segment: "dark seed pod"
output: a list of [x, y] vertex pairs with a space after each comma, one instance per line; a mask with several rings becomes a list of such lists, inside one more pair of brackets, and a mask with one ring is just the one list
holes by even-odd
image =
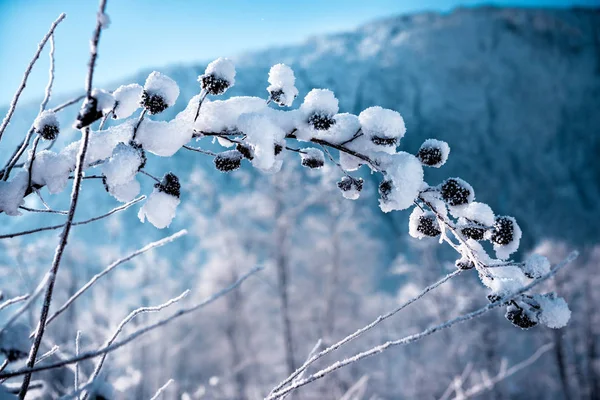
[[283, 146], [281, 144], [277, 143], [274, 146], [274, 154], [275, 156], [279, 155], [282, 151], [283, 150]]
[[495, 220], [494, 226], [492, 231], [491, 240], [494, 243], [500, 245], [507, 245], [513, 241], [514, 237], [514, 224], [512, 218], [504, 216], [497, 216]]
[[231, 151], [226, 151], [219, 154], [214, 158], [214, 162], [215, 166], [219, 171], [224, 172], [230, 172], [235, 170], [239, 168], [243, 157], [242, 153], [237, 150], [229, 150]]
[[248, 146], [244, 144], [240, 143], [238, 143], [236, 147], [236, 150], [240, 152], [244, 158], [251, 160], [254, 158], [253, 152], [251, 148]]
[[385, 180], [380, 183], [379, 188], [379, 193], [383, 201], [387, 201], [392, 191], [393, 187], [393, 182], [390, 180]]
[[501, 298], [501, 296], [500, 295], [493, 293], [491, 293], [486, 296], [489, 302], [492, 303], [499, 301]]
[[537, 325], [537, 321], [530, 318], [524, 310], [513, 302], [512, 304], [507, 307], [507, 311], [505, 317], [515, 326], [524, 329], [528, 329], [533, 327]]
[[104, 175], [102, 175], [102, 182], [104, 187], [107, 193], [108, 191], [109, 193], [109, 189], [110, 190], [108, 185], [106, 176]]
[[147, 110], [149, 114], [153, 115], [161, 113], [169, 107], [167, 103], [164, 98], [160, 95], [156, 94], [152, 94], [144, 90], [142, 94], [141, 103], [142, 107], [143, 107]]
[[435, 237], [441, 234], [441, 232], [439, 228], [439, 224], [435, 217], [431, 215], [420, 215], [418, 222], [417, 231], [421, 233], [426, 236]]
[[306, 157], [307, 158], [303, 158], [301, 164], [306, 167], [314, 169], [323, 167], [324, 163], [324, 161], [323, 160], [318, 158]]
[[181, 186], [179, 180], [177, 176], [170, 172], [165, 174], [162, 181], [160, 183], [156, 183], [154, 186], [160, 191], [178, 198], [180, 197], [180, 190]]
[[205, 74], [200, 77], [201, 88], [211, 95], [219, 95], [223, 93], [230, 87], [230, 83], [226, 80], [215, 76], [211, 74]]
[[421, 146], [417, 154], [417, 156], [423, 165], [432, 167], [437, 168], [441, 167], [447, 160], [450, 149], [447, 143], [445, 142], [434, 139], [427, 139]]
[[77, 129], [81, 129], [90, 125], [101, 118], [102, 118], [103, 114], [101, 110], [98, 110], [98, 103], [96, 98], [91, 97], [86, 99], [81, 108], [78, 114], [76, 123], [74, 127]]
[[456, 268], [460, 269], [465, 270], [471, 269], [475, 267], [475, 264], [470, 260], [465, 258], [461, 258], [461, 259], [455, 261], [455, 264]]
[[327, 130], [337, 122], [329, 115], [317, 113], [314, 113], [309, 117], [308, 122], [315, 130]]
[[375, 136], [371, 136], [371, 140], [375, 145], [392, 147], [393, 146], [397, 146], [398, 141], [397, 138], [391, 138]]
[[486, 229], [485, 227], [479, 224], [475, 223], [471, 223], [468, 225], [463, 227], [459, 227], [461, 234], [467, 238], [479, 241], [483, 240]]
[[270, 94], [270, 99], [277, 104], [281, 106], [282, 104], [283, 106], [282, 96], [284, 95], [284, 91], [282, 89], [278, 89], [269, 92]]
[[138, 172], [144, 168], [147, 162], [147, 157], [143, 148], [142, 145], [133, 141], [129, 141], [128, 145], [138, 151], [138, 153], [140, 157], [140, 164], [137, 170]]
[[474, 196], [472, 187], [466, 182], [459, 178], [450, 178], [442, 183], [440, 191], [442, 197], [447, 204], [451, 206], [458, 206], [467, 204], [472, 201]]
[[357, 179], [346, 176], [344, 176], [341, 180], [337, 182], [337, 185], [339, 189], [345, 192], [349, 191], [353, 189], [357, 190], [358, 192], [362, 191], [364, 182], [362, 178]]

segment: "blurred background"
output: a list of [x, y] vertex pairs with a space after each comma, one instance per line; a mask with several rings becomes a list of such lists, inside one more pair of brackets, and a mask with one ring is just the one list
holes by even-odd
[[[393, 349], [339, 371], [298, 391], [297, 399], [423, 399], [454, 398], [453, 381], [463, 375], [465, 390], [478, 385], [486, 388], [478, 399], [600, 399], [600, 384], [600, 160], [600, 5], [597, 0], [495, 2], [492, 6], [474, 1], [232, 1], [212, 2], [108, 1], [110, 27], [101, 36], [95, 86], [110, 90], [127, 83], [142, 83], [154, 69], [176, 80], [182, 92], [176, 104], [158, 117], [171, 120], [200, 89], [196, 80], [211, 59], [225, 55], [237, 63], [236, 85], [226, 95], [265, 96], [270, 65], [284, 62], [294, 68], [300, 93], [294, 108], [311, 88], [331, 88], [340, 101], [340, 112], [358, 113], [374, 104], [401, 112], [408, 128], [399, 148], [414, 154], [425, 139], [436, 138], [450, 143], [450, 159], [442, 169], [425, 172], [431, 186], [458, 175], [473, 185], [477, 200], [489, 204], [497, 215], [514, 215], [524, 232], [517, 260], [538, 252], [557, 262], [574, 248], [582, 253], [576, 262], [547, 286], [566, 298], [573, 313], [571, 323], [561, 331], [538, 327], [524, 331], [509, 324], [501, 309], [407, 347]], [[191, 235], [123, 265], [87, 293], [49, 331], [50, 342], [61, 345], [60, 357], [73, 354], [76, 330], [83, 330], [82, 347], [98, 348], [127, 314], [138, 306], [159, 304], [191, 288], [190, 301], [201, 299], [232, 282], [256, 264], [266, 269], [217, 303], [109, 355], [103, 378], [117, 399], [149, 399], [164, 382], [174, 377], [165, 399], [259, 399], [304, 361], [319, 337], [327, 345], [353, 332], [454, 269], [456, 253], [432, 239], [416, 240], [408, 236], [408, 212], [381, 213], [377, 205], [378, 177], [363, 169], [364, 193], [356, 203], [343, 199], [335, 184], [341, 174], [334, 167], [308, 173], [292, 159], [278, 175], [263, 175], [248, 165], [228, 175], [215, 170], [211, 157], [181, 151], [169, 159], [150, 155], [147, 170], [157, 176], [173, 170], [182, 180], [182, 202], [172, 226], [161, 231], [139, 221], [135, 207], [98, 223], [75, 228], [59, 277], [55, 304], [60, 304], [106, 265], [131, 251], [185, 227]], [[56, 30], [56, 78], [51, 107], [82, 94], [97, 1], [0, 1], [0, 116], [4, 114], [39, 41], [61, 11], [68, 17]], [[487, 291], [472, 272], [452, 280], [386, 323], [328, 358], [319, 366], [388, 340], [396, 339], [485, 305]], [[7, 298], [33, 290], [50, 264], [58, 235], [54, 233], [0, 240], [0, 288]], [[0, 164], [4, 164], [35, 118], [48, 76], [48, 55], [44, 49], [0, 147]], [[76, 219], [94, 216], [117, 205], [98, 181], [85, 186]], [[17, 218], [0, 214], [0, 234], [60, 222], [62, 217], [25, 214]], [[45, 374], [50, 386], [38, 396], [54, 398], [71, 390], [74, 372], [66, 369]], [[503, 369], [524, 361], [541, 349], [541, 357], [498, 384], [492, 380]], [[67, 209], [69, 195], [45, 195], [55, 209]], [[77, 130], [62, 130], [57, 149], [78, 138]], [[61, 114], [61, 125], [70, 126], [78, 111], [74, 107]], [[32, 327], [40, 310], [36, 305], [27, 316]], [[287, 308], [281, 306], [282, 287], [289, 295]], [[30, 196], [26, 205], [40, 208], [39, 201]], [[136, 322], [139, 327], [154, 318], [141, 316]], [[84, 373], [91, 373], [93, 363], [81, 363]], [[153, 182], [148, 181], [142, 191], [149, 194]], [[277, 272], [287, 270], [285, 282]]]

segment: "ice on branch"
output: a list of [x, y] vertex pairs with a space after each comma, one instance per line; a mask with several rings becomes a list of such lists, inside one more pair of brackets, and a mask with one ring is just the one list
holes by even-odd
[[121, 85], [113, 94], [115, 101], [115, 105], [113, 113], [113, 119], [122, 119], [130, 117], [140, 106], [143, 89], [140, 85], [137, 84]]
[[305, 148], [301, 150], [300, 156], [301, 158], [301, 165], [305, 167], [313, 169], [317, 169], [323, 167], [325, 163], [325, 159], [324, 154], [321, 150], [314, 148]]
[[247, 143], [252, 146], [253, 154], [252, 164], [257, 168], [265, 172], [277, 172], [281, 168], [282, 160], [276, 154], [276, 143], [283, 141], [285, 136], [285, 132], [269, 118], [263, 114], [253, 113], [241, 115], [238, 122], [240, 131], [247, 135]]
[[24, 196], [28, 186], [28, 174], [26, 171], [22, 171], [9, 181], [0, 181], [0, 210], [8, 215], [13, 216], [21, 215], [18, 209], [21, 204], [22, 204]]
[[226, 90], [234, 85], [236, 72], [235, 67], [232, 61], [226, 58], [219, 58], [208, 64], [204, 74], [198, 77], [198, 81], [200, 82], [202, 90], [209, 94], [218, 95], [223, 94]]
[[56, 194], [62, 192], [67, 185], [69, 176], [73, 168], [73, 160], [61, 153], [57, 153], [47, 150], [43, 150], [36, 154], [32, 167], [31, 176], [31, 180], [34, 185], [46, 186], [50, 194]]
[[371, 142], [376, 150], [385, 152], [390, 154], [394, 154], [401, 138], [405, 135], [406, 129], [404, 121], [402, 117], [398, 112], [377, 106], [368, 108], [360, 113], [359, 119], [363, 133]]
[[169, 77], [159, 72], [154, 71], [147, 78], [143, 89], [141, 105], [152, 115], [161, 113], [169, 107], [174, 105], [179, 95], [179, 88], [176, 82]]
[[440, 235], [441, 231], [439, 223], [434, 213], [430, 211], [424, 211], [419, 207], [415, 207], [409, 218], [409, 234], [416, 239], [422, 239], [426, 237], [436, 237]]
[[317, 131], [327, 131], [336, 123], [334, 116], [339, 112], [339, 103], [333, 92], [327, 89], [313, 89], [308, 93], [299, 109], [302, 120], [302, 126], [298, 128], [297, 137], [301, 140], [309, 141]]
[[29, 330], [28, 326], [22, 323], [15, 323], [0, 333], [0, 352], [6, 357], [9, 362], [13, 362], [23, 358], [27, 357], [31, 344], [29, 340]]
[[176, 209], [180, 202], [180, 185], [179, 180], [173, 173], [167, 173], [161, 182], [156, 184], [153, 191], [143, 206], [139, 209], [138, 217], [142, 223], [147, 218], [149, 222], [157, 228], [162, 229], [168, 227], [174, 218], [176, 213]]
[[40, 135], [43, 139], [48, 140], [55, 140], [59, 133], [59, 122], [54, 112], [47, 110], [41, 113], [34, 121], [34, 129], [36, 134]]
[[423, 184], [423, 179], [424, 175], [421, 163], [415, 156], [405, 152], [399, 152], [392, 155], [385, 155], [380, 161], [382, 166], [387, 172], [385, 180], [381, 183], [379, 188], [380, 196], [379, 204], [382, 211], [386, 213], [395, 210], [403, 210], [409, 208], [417, 197]]
[[439, 140], [433, 139], [427, 139], [421, 146], [417, 154], [417, 156], [421, 162], [425, 165], [430, 167], [439, 168], [445, 164], [448, 158], [450, 150], [448, 143]]
[[276, 64], [270, 68], [268, 81], [270, 85], [267, 88], [270, 99], [281, 107], [290, 107], [298, 94], [298, 90], [295, 86], [295, 78], [293, 70], [288, 66], [284, 64]]

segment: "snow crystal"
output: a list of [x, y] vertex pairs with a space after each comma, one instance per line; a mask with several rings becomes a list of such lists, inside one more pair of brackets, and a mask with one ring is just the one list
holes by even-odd
[[567, 325], [571, 315], [571, 312], [566, 301], [561, 297], [558, 296], [554, 293], [549, 293], [545, 294], [537, 294], [533, 296], [535, 301], [539, 303], [541, 309], [538, 318], [540, 322], [549, 327], [555, 329], [561, 328]]
[[229, 88], [235, 84], [235, 78], [236, 72], [235, 67], [232, 61], [227, 58], [220, 57], [208, 64], [205, 71], [205, 75], [212, 75], [218, 78], [225, 80], [229, 83]]
[[377, 106], [366, 109], [359, 114], [359, 119], [363, 133], [376, 145], [378, 150], [393, 154], [401, 139], [404, 135], [406, 131], [405, 123], [402, 117], [398, 112]]
[[522, 236], [522, 232], [519, 226], [516, 221], [513, 217], [504, 217], [512, 221], [513, 230], [512, 239], [508, 244], [501, 245], [494, 243], [494, 249], [497, 258], [503, 260], [508, 259], [510, 255], [518, 250], [520, 244], [520, 240]]
[[36, 153], [32, 168], [32, 183], [43, 186], [46, 186], [50, 194], [54, 194], [62, 192], [65, 188], [68, 182], [69, 175], [74, 168], [72, 160], [63, 154], [58, 154], [48, 150], [44, 150]]
[[551, 266], [549, 261], [546, 257], [537, 254], [533, 254], [526, 260], [522, 268], [525, 275], [532, 279], [536, 279], [550, 272]]
[[138, 213], [138, 217], [142, 223], [147, 219], [153, 225], [158, 229], [162, 229], [168, 227], [174, 218], [176, 213], [176, 209], [180, 202], [180, 199], [172, 195], [165, 193], [157, 188], [155, 188], [145, 203], [140, 209]]
[[[266, 100], [256, 97], [251, 97], [241, 96], [222, 101], [212, 101], [205, 100], [200, 110], [200, 114], [197, 120], [194, 124], [194, 128], [198, 131], [205, 132], [232, 132], [240, 130], [237, 125], [240, 115], [248, 113], [259, 113], [267, 110]], [[190, 101], [194, 108], [194, 114], [198, 103], [199, 97], [197, 96]], [[191, 122], [194, 116], [192, 114]]]
[[254, 153], [254, 157], [252, 163], [255, 167], [265, 172], [270, 172], [275, 163], [276, 159], [274, 149], [276, 142], [282, 141], [285, 136], [285, 132], [271, 121], [268, 117], [262, 114], [252, 113], [241, 115], [238, 121], [240, 131], [247, 135], [247, 142], [252, 146]]
[[418, 195], [423, 182], [424, 175], [422, 166], [419, 160], [414, 156], [405, 152], [399, 152], [393, 155], [389, 155], [381, 159], [382, 165], [387, 172], [387, 178], [392, 180], [393, 186], [390, 193], [386, 199], [380, 199], [380, 207], [383, 212], [389, 212], [395, 210], [404, 210], [411, 206]]
[[424, 164], [434, 168], [438, 168], [444, 165], [448, 158], [450, 150], [448, 143], [435, 139], [427, 139], [421, 146], [418, 153], [418, 157]]
[[180, 92], [177, 83], [169, 77], [159, 72], [155, 71], [147, 77], [143, 90], [152, 96], [160, 96], [168, 107], [173, 106], [178, 98]]
[[306, 167], [313, 168], [321, 168], [325, 163], [325, 159], [324, 154], [321, 150], [314, 148], [303, 148], [300, 153], [301, 160], [301, 164]]
[[116, 185], [123, 185], [133, 180], [143, 162], [141, 151], [124, 143], [119, 143], [115, 148], [112, 155], [107, 162], [103, 164], [102, 169], [103, 174], [106, 178], [106, 182], [109, 187]]
[[34, 122], [34, 129], [36, 133], [43, 132], [44, 128], [48, 126], [59, 128], [59, 122], [54, 111], [47, 110], [40, 113]]
[[298, 94], [298, 90], [295, 86], [295, 78], [293, 70], [288, 66], [284, 64], [276, 64], [270, 68], [268, 81], [270, 84], [267, 89], [270, 94], [272, 99], [280, 106], [285, 106], [290, 107]]
[[0, 181], [0, 210], [10, 216], [16, 216], [21, 215], [18, 208], [22, 203], [28, 184], [28, 174], [26, 171], [22, 171], [9, 181]]
[[139, 194], [141, 189], [140, 184], [136, 178], [126, 183], [113, 185], [108, 186], [108, 192], [117, 200], [124, 203], [131, 201]]
[[103, 114], [107, 114], [109, 112], [114, 108], [115, 104], [115, 99], [113, 95], [109, 92], [102, 89], [94, 89], [91, 96], [97, 100], [97, 110], [102, 111]]
[[141, 97], [143, 89], [140, 85], [136, 84], [122, 85], [113, 93], [116, 103], [113, 114], [113, 118], [118, 119], [129, 118], [140, 106]]

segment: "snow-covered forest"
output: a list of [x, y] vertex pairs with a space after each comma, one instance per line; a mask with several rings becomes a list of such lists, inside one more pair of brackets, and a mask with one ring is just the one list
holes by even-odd
[[[106, 87], [97, 87], [93, 76], [104, 51], [101, 32], [122, 21], [110, 19], [110, 1], [101, 0], [91, 37], [87, 76], [80, 93], [64, 93], [54, 85], [54, 34], [70, 17], [60, 13], [41, 41], [10, 104], [0, 112], [0, 399], [431, 399], [595, 399], [600, 397], [600, 297], [595, 289], [600, 282], [599, 198], [600, 14], [595, 10], [467, 9], [444, 15], [429, 13], [380, 20], [347, 33], [313, 38], [301, 45], [218, 59], [202, 65], [153, 68]], [[49, 82], [34, 105], [19, 100], [38, 57], [50, 57]]]

